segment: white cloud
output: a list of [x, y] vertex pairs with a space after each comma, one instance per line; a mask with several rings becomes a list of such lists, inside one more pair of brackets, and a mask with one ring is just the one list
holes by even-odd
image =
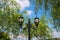
[[28, 9], [26, 14], [31, 15], [32, 13], [33, 12], [29, 10]]
[[30, 1], [28, 0], [16, 0], [16, 2], [20, 4], [21, 8], [21, 10], [24, 10], [25, 7], [29, 7], [30, 5]]
[[53, 38], [60, 38], [60, 32], [58, 32], [54, 31], [53, 34]]

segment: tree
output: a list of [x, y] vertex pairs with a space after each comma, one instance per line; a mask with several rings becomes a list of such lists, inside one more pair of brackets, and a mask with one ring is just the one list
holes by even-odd
[[0, 31], [5, 31], [9, 33], [10, 32], [12, 32], [14, 34], [18, 34], [19, 28], [19, 26], [18, 19], [20, 15], [19, 12], [20, 7], [18, 3], [17, 5], [17, 2], [14, 0], [0, 0], [0, 6], [1, 4], [0, 9]]
[[0, 33], [0, 40], [11, 40], [8, 34], [9, 33], [1, 32]]
[[[50, 10], [50, 14], [49, 14], [52, 18], [54, 24], [54, 28], [56, 28], [57, 30], [60, 30], [60, 23], [59, 23], [59, 20], [60, 20], [60, 0], [36, 0], [34, 1], [35, 3], [34, 3], [36, 7], [35, 7], [36, 10], [39, 10], [41, 8], [42, 5], [45, 10], [45, 15], [47, 15], [47, 11]], [[37, 9], [36, 8], [37, 8]], [[58, 21], [58, 22], [57, 22]]]
[[54, 6], [52, 7], [51, 14], [53, 18], [54, 28], [58, 31], [60, 31], [60, 22], [59, 24], [60, 16], [60, 0], [54, 2]]
[[39, 37], [43, 37], [47, 38], [51, 37], [52, 30], [48, 27], [47, 23], [44, 16], [42, 17], [40, 18], [42, 19], [40, 19], [38, 28], [37, 29], [34, 24], [33, 27], [36, 29], [31, 29], [31, 36], [36, 36], [38, 38]]

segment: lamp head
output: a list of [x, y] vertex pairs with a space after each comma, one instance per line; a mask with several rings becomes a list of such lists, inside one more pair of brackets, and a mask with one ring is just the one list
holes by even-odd
[[24, 19], [21, 15], [21, 17], [19, 17], [19, 21], [20, 25], [22, 25], [24, 21]]
[[34, 22], [36, 26], [37, 28], [39, 23], [39, 18], [35, 18], [34, 21]]

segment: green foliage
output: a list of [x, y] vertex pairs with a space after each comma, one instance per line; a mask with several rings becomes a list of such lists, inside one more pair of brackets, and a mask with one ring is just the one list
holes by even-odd
[[[37, 39], [39, 35], [39, 37], [43, 37], [47, 38], [45, 37], [50, 38], [52, 35], [52, 31], [47, 24], [47, 22], [45, 18], [47, 17], [44, 16], [42, 17], [40, 18], [42, 19], [40, 19], [38, 27], [36, 27], [36, 25], [31, 23], [31, 32], [30, 30], [31, 34], [30, 32], [31, 37], [37, 37]], [[29, 24], [24, 25], [26, 26], [23, 31], [24, 31], [25, 35], [28, 35], [28, 26], [27, 25]]]
[[60, 31], [60, 0], [56, 1], [55, 0], [51, 11], [51, 15], [53, 18], [54, 28], [58, 30], [56, 31]]
[[0, 3], [0, 32], [3, 28], [4, 31], [10, 32], [14, 32], [12, 33], [17, 34], [19, 30], [19, 24], [18, 19], [20, 15], [19, 12], [20, 7], [19, 4], [17, 4], [15, 0], [2, 0], [4, 1], [1, 0]]
[[51, 30], [48, 26], [46, 22], [44, 17], [43, 16], [40, 20], [38, 28], [34, 26], [36, 25], [35, 24], [33, 25], [34, 29], [31, 29], [31, 36], [34, 36], [39, 37], [37, 36], [42, 37], [43, 37], [43, 36], [48, 38], [52, 36], [51, 35], [52, 31]]
[[10, 40], [10, 38], [8, 34], [4, 32], [0, 32], [0, 40]]
[[[35, 10], [37, 13], [38, 11], [36, 11], [36, 10], [39, 10], [39, 8], [41, 8], [42, 4], [44, 9], [45, 9], [45, 13], [47, 15], [47, 11], [49, 11], [50, 10], [50, 15], [51, 15], [54, 25], [54, 28], [56, 28], [57, 30], [60, 30], [60, 23], [59, 23], [59, 20], [60, 20], [60, 0], [35, 0], [36, 2], [35, 2], [35, 5], [36, 7], [35, 7]], [[37, 9], [36, 8], [37, 8]], [[57, 22], [58, 21], [58, 22]]]
[[58, 4], [58, 1], [56, 1], [55, 3], [54, 1], [54, 6], [52, 8], [52, 12], [51, 13], [54, 19], [55, 18], [56, 20], [56, 18], [60, 18], [60, 11], [59, 13], [60, 9], [59, 11], [60, 8]]

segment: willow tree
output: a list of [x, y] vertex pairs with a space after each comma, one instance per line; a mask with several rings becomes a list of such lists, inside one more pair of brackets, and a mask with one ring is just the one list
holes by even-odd
[[14, 0], [0, 0], [0, 31], [5, 31], [9, 33], [10, 32], [14, 33], [18, 33], [19, 28], [18, 17], [20, 16], [19, 11], [20, 7], [18, 3], [17, 5], [17, 2]]
[[[32, 1], [36, 3], [34, 3], [36, 7], [35, 8], [36, 10], [39, 10], [41, 7], [42, 5], [45, 11], [46, 12], [44, 12], [46, 16], [48, 11], [51, 13], [49, 15], [51, 16], [54, 24], [54, 28], [57, 28], [55, 29], [60, 30], [60, 22], [59, 24], [60, 16], [60, 0], [36, 0]], [[31, 1], [33, 0], [29, 0]], [[37, 11], [37, 12], [38, 12], [39, 11]]]

